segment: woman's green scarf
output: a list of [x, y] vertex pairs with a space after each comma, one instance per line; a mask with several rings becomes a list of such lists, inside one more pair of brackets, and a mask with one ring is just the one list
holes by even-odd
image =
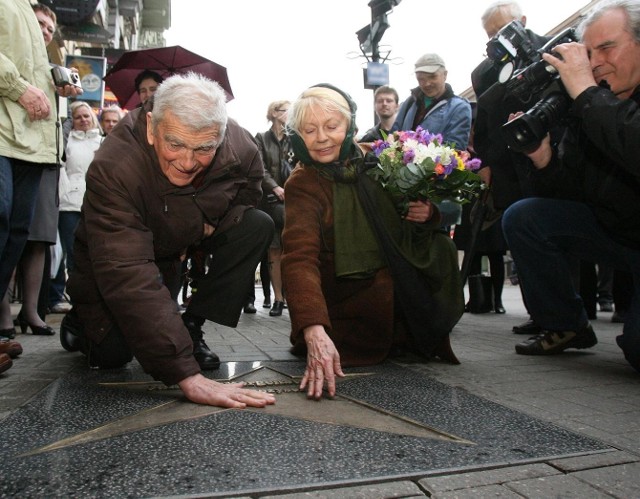
[[358, 198], [358, 191], [357, 187], [358, 173], [362, 168], [364, 157], [359, 148], [354, 148], [351, 158], [344, 162], [336, 162], [328, 164], [316, 164], [310, 165], [318, 170], [320, 175], [333, 181], [334, 242], [335, 273], [337, 277], [356, 279], [363, 279], [370, 278], [378, 270], [385, 266], [376, 237], [371, 227], [368, 219]]

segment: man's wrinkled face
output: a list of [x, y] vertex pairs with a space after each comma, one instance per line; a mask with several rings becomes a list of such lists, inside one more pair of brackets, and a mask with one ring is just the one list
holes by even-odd
[[415, 73], [418, 84], [424, 95], [430, 98], [438, 98], [444, 94], [445, 90], [445, 85], [447, 73], [446, 69], [440, 69], [433, 73], [428, 73], [420, 71]]
[[182, 187], [191, 184], [195, 177], [202, 172], [210, 165], [219, 144], [220, 136], [220, 127], [216, 125], [197, 131], [191, 129], [176, 118], [171, 112], [167, 112], [155, 131], [153, 130], [151, 122], [152, 113], [147, 113], [147, 135], [148, 143], [153, 146], [156, 152], [161, 170], [170, 182], [174, 185]]
[[[514, 20], [513, 16], [508, 13], [501, 10], [498, 10], [494, 15], [489, 18], [483, 26], [488, 38], [493, 38], [501, 29]], [[524, 18], [519, 21], [524, 25], [526, 21]]]
[[582, 41], [588, 50], [593, 74], [597, 84], [605, 79], [614, 94], [621, 99], [625, 99], [629, 97], [640, 83], [640, 45], [628, 30], [628, 19], [625, 11], [621, 9], [613, 9], [606, 12], [596, 21], [585, 29]]

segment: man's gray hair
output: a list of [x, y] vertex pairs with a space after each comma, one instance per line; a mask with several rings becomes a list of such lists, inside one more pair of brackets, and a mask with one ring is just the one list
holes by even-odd
[[152, 123], [153, 131], [157, 131], [158, 124], [163, 121], [167, 112], [171, 113], [181, 123], [193, 130], [199, 131], [217, 124], [220, 128], [220, 134], [219, 143], [223, 139], [226, 129], [228, 118], [226, 106], [226, 94], [219, 84], [201, 75], [191, 72], [184, 75], [176, 74], [166, 79], [158, 88], [153, 97]]
[[580, 23], [576, 31], [579, 40], [583, 38], [584, 32], [587, 28], [597, 21], [607, 12], [614, 9], [620, 9], [626, 11], [628, 23], [627, 29], [637, 43], [640, 43], [640, 0], [605, 0], [595, 6]]
[[490, 5], [481, 16], [482, 27], [486, 26], [487, 22], [496, 14], [500, 12], [506, 13], [515, 20], [520, 20], [523, 16], [522, 10], [520, 6], [517, 2], [511, 1], [499, 0]]

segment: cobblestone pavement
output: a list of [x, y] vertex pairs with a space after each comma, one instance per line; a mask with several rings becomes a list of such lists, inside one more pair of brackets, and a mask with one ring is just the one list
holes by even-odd
[[[460, 472], [371, 483], [346, 483], [340, 487], [299, 491], [284, 491], [276, 497], [297, 498], [363, 498], [404, 497], [470, 498], [486, 497], [516, 498], [583, 497], [640, 497], [640, 375], [628, 366], [615, 342], [615, 336], [621, 333], [622, 324], [611, 323], [611, 313], [598, 312], [598, 319], [592, 322], [599, 341], [594, 348], [547, 357], [516, 356], [513, 345], [524, 338], [511, 333], [511, 327], [527, 319], [518, 287], [507, 284], [503, 295], [506, 314], [465, 314], [452, 333], [452, 345], [462, 364], [457, 366], [437, 362], [412, 364], [411, 368], [428, 374], [446, 384], [460, 388], [510, 408], [604, 442], [614, 449], [610, 452], [514, 465], [506, 462], [489, 469]], [[56, 379], [83, 364], [83, 356], [66, 352], [60, 347], [58, 336], [48, 337], [17, 334], [25, 351], [0, 378], [0, 421], [9, 416]], [[289, 351], [289, 319], [287, 309], [281, 317], [269, 317], [268, 309], [262, 308], [261, 290], [256, 288], [258, 314], [243, 315], [237, 328], [226, 328], [208, 322], [205, 328], [208, 345], [225, 361], [294, 360]], [[62, 315], [51, 315], [46, 319], [57, 331]], [[16, 314], [20, 305], [13, 303], [12, 308]]]

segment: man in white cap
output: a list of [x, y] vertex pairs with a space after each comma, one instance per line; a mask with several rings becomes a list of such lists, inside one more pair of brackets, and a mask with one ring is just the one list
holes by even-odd
[[467, 100], [455, 95], [450, 85], [446, 83], [447, 71], [444, 61], [438, 54], [428, 53], [420, 57], [415, 64], [415, 74], [419, 86], [411, 90], [411, 95], [402, 103], [394, 124], [393, 130], [416, 130], [418, 126], [432, 133], [438, 133], [442, 134], [444, 142], [454, 144], [459, 149], [466, 149], [468, 144], [471, 125], [472, 113], [470, 104]]

